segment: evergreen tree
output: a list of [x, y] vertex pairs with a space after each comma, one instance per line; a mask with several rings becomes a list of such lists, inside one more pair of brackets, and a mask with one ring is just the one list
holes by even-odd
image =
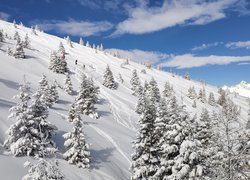
[[88, 41], [86, 43], [86, 47], [90, 47], [90, 45]]
[[214, 125], [207, 110], [203, 108], [200, 118], [200, 120], [195, 122], [195, 128], [194, 139], [198, 141], [197, 152], [199, 155], [199, 164], [202, 171], [202, 179], [216, 179], [216, 171], [218, 166], [220, 165], [218, 164], [219, 156], [218, 158], [219, 153], [217, 152], [221, 151], [220, 147], [217, 142], [218, 142], [218, 137], [214, 130]]
[[[159, 147], [161, 147], [159, 154], [160, 162], [159, 167], [155, 175], [154, 174], [155, 179], [181, 179], [187, 175], [182, 177], [182, 172], [188, 165], [183, 162], [183, 155], [182, 148], [185, 138], [189, 136], [190, 129], [188, 125], [188, 119], [189, 121], [188, 115], [182, 108], [178, 106], [175, 96], [172, 96], [169, 100], [167, 104], [162, 100], [159, 107], [160, 108], [158, 117], [155, 126], [156, 133], [160, 138], [157, 145]], [[190, 162], [187, 159], [186, 163]], [[190, 173], [187, 170], [186, 173]], [[186, 151], [189, 152], [191, 151]]]
[[48, 113], [47, 108], [42, 102], [40, 98], [41, 96], [38, 91], [35, 96], [31, 104], [24, 110], [18, 114], [17, 121], [15, 124], [10, 127], [8, 131], [9, 137], [5, 142], [5, 147], [10, 150], [16, 156], [26, 156], [24, 155], [33, 156], [38, 156], [43, 157], [53, 153], [56, 151], [55, 144], [52, 140], [52, 136], [57, 128], [49, 122], [47, 121]]
[[84, 43], [82, 37], [80, 37], [79, 43], [80, 45], [84, 45]]
[[50, 93], [51, 99], [50, 97], [52, 104], [57, 102], [59, 97], [57, 89], [57, 83], [55, 79], [52, 84], [50, 86]]
[[67, 120], [70, 122], [74, 122], [73, 121], [75, 117], [76, 112], [75, 103], [73, 103], [70, 107]]
[[47, 120], [48, 114], [47, 106], [44, 105], [41, 99], [41, 94], [40, 96], [39, 92], [34, 95], [34, 99], [32, 103], [28, 109], [29, 121], [30, 124], [31, 122], [32, 129], [29, 130], [32, 132], [30, 132], [32, 140], [32, 146], [33, 144], [31, 155], [36, 155], [40, 157], [44, 157], [51, 154], [53, 154], [58, 150], [55, 148], [55, 144], [52, 138], [52, 137], [57, 129], [55, 125], [53, 125]]
[[133, 143], [134, 152], [132, 155], [132, 163], [131, 165], [132, 175], [131, 179], [150, 179], [154, 175], [158, 168], [157, 166], [158, 162], [156, 148], [155, 150], [154, 145], [156, 141], [154, 133], [154, 126], [156, 115], [156, 109], [154, 105], [151, 101], [147, 99], [145, 105], [144, 113], [143, 111], [139, 120], [139, 129], [137, 134], [136, 139]]
[[31, 33], [35, 35], [37, 35], [37, 34], [36, 30], [34, 26], [31, 26]]
[[206, 101], [206, 97], [205, 88], [201, 88], [203, 89], [200, 89], [198, 96], [198, 99], [203, 103], [207, 102]]
[[72, 95], [73, 93], [73, 89], [70, 77], [69, 73], [66, 74], [66, 79], [64, 79], [64, 90], [67, 94]]
[[216, 102], [214, 96], [214, 94], [212, 92], [209, 94], [208, 103], [209, 104], [212, 106], [216, 106]]
[[169, 98], [175, 94], [173, 93], [174, 92], [173, 87], [174, 86], [171, 86], [169, 82], [166, 82], [164, 88], [163, 92], [163, 96]]
[[17, 43], [20, 43], [21, 39], [19, 34], [16, 30], [13, 38], [13, 39], [17, 41]]
[[79, 91], [77, 96], [75, 100], [75, 107], [76, 111], [85, 115], [88, 115], [94, 118], [98, 118], [98, 114], [96, 112], [95, 103], [97, 103], [97, 98], [99, 91], [99, 87], [97, 87], [94, 85], [92, 80], [87, 79], [86, 75], [84, 74], [83, 73], [82, 77]]
[[39, 86], [36, 94], [34, 95], [39, 97], [44, 106], [48, 107], [52, 107], [52, 106], [55, 101], [53, 100], [51, 89], [48, 82], [47, 77], [44, 75], [42, 75], [42, 77], [40, 81], [39, 82]]
[[18, 95], [14, 96], [14, 98], [19, 100], [19, 101], [16, 105], [11, 108], [10, 109], [11, 115], [10, 113], [9, 118], [15, 118], [16, 122], [12, 125], [10, 127], [7, 131], [8, 137], [5, 141], [4, 143], [4, 147], [11, 151], [15, 156], [24, 155], [25, 155], [29, 148], [25, 145], [29, 143], [29, 139], [28, 134], [26, 134], [29, 127], [28, 116], [27, 111], [29, 100], [31, 99], [29, 94], [30, 90], [29, 84], [24, 79], [24, 83], [20, 85], [19, 89], [20, 93]]
[[236, 177], [234, 178], [242, 180], [246, 180], [250, 179], [250, 175], [249, 171], [250, 167], [250, 112], [248, 112], [248, 120], [246, 126], [243, 130], [244, 131], [240, 131], [238, 135], [238, 144], [236, 147], [236, 148], [237, 161], [235, 165]]
[[65, 49], [61, 41], [59, 44], [59, 48], [58, 52], [59, 56], [61, 56], [65, 57]]
[[141, 89], [138, 100], [136, 104], [136, 110], [135, 110], [138, 114], [142, 114], [144, 112], [145, 108], [146, 99], [144, 89], [140, 86], [139, 90], [140, 89]]
[[220, 96], [217, 101], [218, 104], [222, 106], [226, 103], [226, 92], [221, 88], [219, 88], [218, 92], [220, 95]]
[[30, 46], [30, 41], [28, 35], [27, 33], [22, 44], [24, 48], [29, 48]]
[[191, 99], [196, 99], [197, 95], [194, 87], [193, 86], [189, 88], [188, 91], [187, 97], [189, 97]]
[[4, 37], [3, 30], [0, 30], [0, 42], [4, 42], [5, 37], [4, 39]]
[[94, 43], [92, 47], [94, 49], [96, 49], [96, 47]]
[[151, 99], [152, 97], [152, 102], [154, 103], [158, 103], [160, 101], [161, 95], [160, 97], [160, 92], [156, 81], [155, 81], [153, 77], [149, 83], [149, 94]]
[[44, 158], [39, 158], [36, 164], [31, 164], [29, 161], [25, 162], [24, 166], [28, 168], [28, 174], [23, 177], [22, 180], [63, 180], [64, 178], [64, 176], [58, 167], [58, 163], [57, 161], [55, 162], [49, 161]]
[[64, 74], [64, 73], [68, 72], [67, 65], [67, 63], [65, 59], [65, 51], [64, 47], [60, 41], [59, 48], [57, 55], [56, 56], [54, 52], [53, 51], [50, 58], [50, 62], [49, 69], [53, 70], [53, 72]]
[[130, 81], [131, 87], [132, 92], [133, 90], [132, 95], [138, 96], [140, 92], [139, 91], [138, 89], [141, 85], [141, 83], [136, 70], [134, 69], [132, 73], [132, 77]]
[[103, 51], [104, 49], [103, 44], [101, 44], [100, 47], [100, 51]]
[[73, 120], [74, 127], [73, 128], [72, 132], [69, 132], [63, 135], [65, 141], [64, 145], [67, 150], [64, 154], [64, 158], [71, 164], [75, 164], [77, 167], [81, 168], [89, 168], [90, 160], [90, 156], [89, 147], [87, 143], [86, 142], [83, 132], [83, 126], [82, 121], [80, 117], [80, 115], [76, 114], [74, 119]]
[[67, 43], [72, 49], [73, 46], [71, 40], [69, 36], [67, 36], [66, 41], [67, 39]]
[[237, 167], [238, 161], [242, 158], [240, 153], [239, 155], [236, 150], [238, 146], [237, 133], [239, 132], [236, 123], [240, 120], [238, 119], [240, 111], [238, 107], [229, 99], [227, 99], [224, 104], [223, 103], [222, 109], [218, 117], [219, 125], [220, 129], [219, 134], [220, 132], [220, 144], [223, 148], [223, 155], [221, 160], [220, 169], [218, 176], [221, 179], [232, 180], [236, 178], [239, 173]]
[[103, 79], [103, 85], [108, 88], [111, 89], [117, 89], [117, 84], [114, 80], [113, 74], [108, 65], [107, 64], [106, 71], [104, 72]]
[[13, 56], [18, 59], [20, 58], [24, 59], [22, 58], [25, 58], [25, 54], [23, 48], [23, 46], [21, 42], [20, 42], [18, 43], [17, 43], [14, 51]]
[[14, 18], [13, 23], [14, 28], [17, 28], [15, 19]]
[[56, 52], [54, 51], [52, 51], [50, 55], [50, 59], [49, 66], [48, 68], [54, 72], [56, 71], [58, 62], [58, 58]]

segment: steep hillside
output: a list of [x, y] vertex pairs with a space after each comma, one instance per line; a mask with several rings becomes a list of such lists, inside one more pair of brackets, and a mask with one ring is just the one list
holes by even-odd
[[[51, 83], [54, 79], [62, 86], [65, 75], [56, 74], [48, 70], [49, 58], [51, 51], [57, 50], [60, 42], [62, 42], [66, 50], [66, 58], [72, 79], [74, 90], [78, 90], [80, 73], [84, 72], [88, 77], [92, 77], [96, 85], [100, 86], [100, 101], [97, 106], [97, 111], [100, 116], [100, 119], [93, 119], [87, 116], [81, 116], [85, 123], [84, 131], [87, 137], [87, 141], [90, 145], [91, 161], [91, 168], [88, 170], [80, 169], [75, 166], [69, 164], [61, 157], [64, 151], [62, 134], [71, 130], [72, 126], [66, 119], [68, 114], [68, 110], [74, 99], [74, 96], [67, 95], [62, 89], [59, 89], [59, 102], [54, 105], [49, 111], [49, 120], [59, 128], [54, 138], [59, 150], [59, 152], [56, 158], [59, 159], [59, 165], [67, 179], [72, 180], [84, 179], [99, 180], [99, 179], [116, 180], [129, 179], [130, 175], [129, 168], [131, 159], [130, 156], [132, 152], [131, 141], [135, 138], [137, 121], [139, 117], [134, 111], [134, 109], [137, 98], [131, 95], [130, 82], [132, 72], [135, 68], [140, 73], [142, 69], [146, 69], [146, 74], [138, 73], [142, 82], [148, 81], [153, 77], [156, 79], [160, 89], [162, 91], [166, 81], [173, 85], [179, 103], [183, 103], [188, 111], [193, 115], [200, 112], [202, 107], [206, 107], [210, 111], [218, 111], [218, 109], [197, 101], [197, 108], [192, 108], [193, 101], [186, 97], [189, 87], [194, 86], [197, 92], [203, 87], [205, 87], [207, 97], [210, 92], [215, 93], [215, 98], [218, 98], [217, 88], [213, 86], [207, 85], [180, 77], [172, 74], [154, 69], [148, 69], [143, 65], [131, 61], [128, 65], [120, 66], [125, 60], [114, 57], [108, 53], [100, 51], [96, 52], [94, 49], [74, 43], [72, 48], [68, 46], [65, 40], [42, 32], [37, 32], [37, 35], [32, 34], [30, 28], [18, 26], [14, 28], [13, 24], [8, 22], [0, 21], [0, 28], [12, 38], [16, 30], [23, 40], [27, 32], [31, 41], [31, 49], [25, 49], [26, 59], [16, 59], [7, 55], [6, 51], [7, 47], [14, 48], [15, 44], [15, 40], [6, 39], [5, 43], [1, 43], [0, 52], [0, 145], [6, 137], [6, 130], [15, 121], [12, 119], [8, 119], [9, 110], [16, 102], [12, 97], [18, 93], [17, 89], [25, 74], [27, 80], [31, 83], [32, 91], [35, 92], [39, 81], [43, 73], [47, 77]], [[0, 169], [1, 179], [8, 180], [20, 179], [28, 170], [22, 167], [25, 161], [32, 159], [28, 157], [16, 158], [6, 152], [1, 145], [0, 149]], [[102, 77], [108, 63], [117, 81], [119, 72], [125, 81], [122, 85], [120, 82], [117, 90], [112, 90], [105, 88], [102, 84]], [[231, 96], [237, 105], [241, 106], [241, 122], [245, 124], [247, 113], [247, 105], [246, 98]], [[77, 58], [78, 64], [74, 65]], [[85, 64], [85, 68], [81, 67]]]

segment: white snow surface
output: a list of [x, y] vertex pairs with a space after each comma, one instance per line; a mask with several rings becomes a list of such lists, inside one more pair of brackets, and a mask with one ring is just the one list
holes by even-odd
[[240, 83], [234, 86], [229, 87], [227, 86], [223, 86], [223, 89], [229, 91], [231, 93], [249, 98], [250, 98], [250, 83], [248, 83], [245, 81], [241, 81]]
[[[0, 29], [12, 37], [17, 30], [23, 40], [27, 32], [31, 41], [31, 49], [24, 49], [27, 59], [16, 59], [7, 55], [6, 50], [8, 46], [12, 49], [15, 47], [15, 41], [6, 39], [5, 42], [0, 44], [0, 171], [1, 179], [8, 180], [15, 180], [20, 179], [28, 172], [22, 165], [28, 160], [33, 161], [31, 157], [14, 157], [5, 150], [2, 145], [7, 136], [6, 131], [15, 120], [7, 118], [9, 114], [9, 110], [16, 102], [12, 97], [18, 93], [18, 85], [23, 79], [24, 74], [31, 85], [32, 92], [35, 92], [42, 74], [46, 75], [51, 83], [55, 79], [63, 88], [63, 79], [65, 79], [65, 75], [52, 73], [54, 72], [48, 70], [49, 58], [51, 51], [58, 50], [59, 43], [62, 42], [66, 51], [66, 58], [71, 75], [72, 84], [75, 91], [78, 89], [81, 72], [85, 72], [88, 77], [92, 77], [96, 85], [100, 86], [100, 101], [97, 105], [97, 111], [100, 116], [100, 119], [93, 119], [87, 116], [82, 116], [85, 125], [84, 130], [87, 142], [90, 146], [91, 160], [90, 169], [81, 169], [69, 164], [62, 158], [62, 154], [65, 152], [63, 134], [72, 130], [72, 125], [66, 121], [69, 108], [75, 97], [67, 94], [62, 89], [58, 89], [59, 93], [59, 101], [49, 111], [49, 120], [58, 127], [57, 135], [53, 136], [59, 150], [55, 158], [59, 160], [59, 166], [67, 180], [125, 180], [130, 179], [130, 173], [129, 169], [130, 165], [132, 151], [131, 141], [135, 138], [138, 116], [134, 111], [137, 98], [131, 95], [130, 85], [129, 83], [133, 70], [136, 69], [142, 82], [149, 81], [153, 77], [155, 78], [161, 91], [162, 91], [166, 81], [170, 82], [174, 89], [179, 103], [183, 103], [192, 116], [195, 114], [200, 114], [202, 108], [206, 107], [210, 112], [214, 110], [218, 111], [219, 108], [215, 108], [197, 101], [197, 108], [192, 108], [193, 101], [186, 97], [189, 87], [194, 86], [197, 93], [202, 87], [205, 87], [207, 97], [210, 92], [214, 92], [216, 100], [218, 98], [217, 87], [190, 80], [186, 80], [181, 77], [176, 75], [173, 77], [171, 73], [161, 71], [154, 69], [148, 69], [143, 65], [133, 62], [128, 65], [120, 66], [126, 60], [114, 57], [108, 53], [100, 51], [96, 52], [94, 49], [81, 45], [77, 43], [73, 43], [73, 48], [69, 47], [64, 39], [38, 31], [36, 35], [32, 34], [30, 28], [18, 26], [14, 28], [13, 24], [0, 20]], [[119, 83], [118, 90], [112, 90], [105, 88], [102, 84], [102, 77], [108, 63], [117, 83], [120, 72], [124, 80], [123, 84]], [[231, 97], [237, 105], [241, 106], [241, 121], [243, 125], [246, 121], [248, 104], [245, 97]], [[146, 69], [146, 74], [140, 73], [142, 69]], [[77, 58], [79, 65], [74, 65]], [[86, 68], [82, 68], [83, 63]]]

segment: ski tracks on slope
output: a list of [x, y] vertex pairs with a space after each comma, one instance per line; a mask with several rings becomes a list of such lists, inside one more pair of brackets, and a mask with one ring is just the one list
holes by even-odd
[[110, 142], [117, 150], [130, 164], [131, 161], [130, 160], [126, 155], [117, 144], [113, 139], [113, 138], [99, 128], [93, 125], [88, 125], [93, 129], [100, 135]]

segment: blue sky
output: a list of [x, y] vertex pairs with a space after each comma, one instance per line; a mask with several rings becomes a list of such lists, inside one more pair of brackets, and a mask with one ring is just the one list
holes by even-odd
[[158, 0], [141, 0], [137, 1], [123, 0], [16, 0], [1, 0], [0, 7], [0, 18], [4, 20], [22, 22], [27, 26], [38, 24], [44, 31], [63, 37], [69, 35], [73, 41], [78, 42], [80, 36], [86, 41], [97, 44], [103, 43], [106, 49], [114, 50], [118, 50], [122, 56], [127, 57], [140, 62], [151, 62], [155, 65], [159, 65], [165, 70], [172, 70], [182, 74], [189, 72], [194, 79], [202, 79], [214, 85], [221, 85], [225, 84], [230, 85], [236, 84], [243, 80], [250, 82], [250, 0], [168, 0], [164, 1]]

